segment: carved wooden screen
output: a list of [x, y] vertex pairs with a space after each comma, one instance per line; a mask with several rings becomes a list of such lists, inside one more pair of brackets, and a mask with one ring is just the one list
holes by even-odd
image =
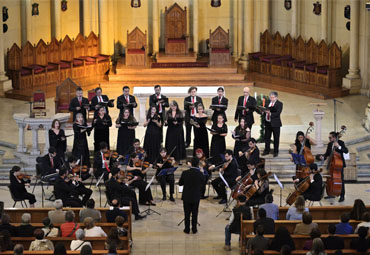
[[79, 33], [75, 40], [74, 41], [73, 46], [74, 44], [74, 49], [73, 54], [75, 58], [77, 58], [81, 56], [85, 56], [85, 39], [83, 35]]
[[272, 53], [279, 55], [283, 55], [283, 40], [279, 32], [276, 32], [275, 36], [274, 34], [273, 43], [273, 50], [274, 52]]
[[73, 59], [73, 43], [71, 39], [70, 39], [68, 35], [66, 35], [62, 42], [60, 46], [61, 50], [61, 60], [65, 60], [70, 61]]
[[59, 63], [60, 61], [60, 45], [57, 39], [55, 38], [53, 38], [47, 48], [48, 52], [48, 62]]
[[325, 41], [323, 39], [318, 46], [318, 65], [321, 66], [329, 65], [329, 49]]
[[173, 38], [171, 39], [181, 38], [185, 35], [187, 34], [187, 21], [186, 12], [186, 8], [185, 6], [184, 10], [176, 3], [167, 10], [167, 6], [165, 10], [165, 15], [166, 29], [165, 34], [167, 38]]
[[318, 46], [316, 42], [314, 41], [312, 37], [311, 37], [307, 43], [306, 46], [306, 58], [308, 63], [317, 63], [318, 61]]
[[21, 67], [21, 50], [18, 45], [14, 43], [10, 49], [7, 54], [7, 69], [12, 70], [19, 70]]
[[306, 60], [306, 47], [305, 42], [301, 36], [299, 36], [296, 41], [296, 59], [299, 60]]
[[341, 68], [341, 64], [342, 54], [341, 50], [336, 43], [337, 42], [333, 42], [330, 46], [329, 52], [330, 64], [330, 68]]
[[42, 65], [46, 66], [48, 63], [48, 49], [47, 49], [48, 47], [45, 42], [41, 39], [40, 40], [37, 45], [35, 49], [35, 64]]
[[128, 30], [127, 33], [127, 48], [130, 49], [141, 49], [141, 48], [146, 46], [147, 37], [145, 32], [145, 34], [137, 27], [135, 27], [133, 31], [130, 34]]
[[99, 38], [94, 34], [96, 33], [91, 32], [87, 38], [86, 37], [85, 44], [85, 55], [88, 56], [95, 56], [99, 54]]
[[211, 48], [228, 48], [229, 46], [229, 31], [227, 32], [222, 28], [219, 25], [212, 34], [210, 29], [210, 44]]
[[29, 66], [34, 64], [34, 47], [30, 44], [32, 43], [28, 42], [22, 47], [21, 54], [21, 65], [24, 66]]
[[265, 30], [265, 32], [261, 34], [260, 39], [260, 51], [265, 54], [269, 53], [268, 52], [268, 48], [269, 46], [268, 43], [272, 40], [268, 38], [270, 38], [270, 34], [268, 30]]
[[76, 83], [74, 83], [72, 79], [68, 78], [62, 82], [61, 85], [57, 86], [56, 91], [57, 98], [55, 100], [58, 105], [68, 105], [73, 97], [75, 96], [75, 92], [78, 86]]
[[288, 55], [293, 56], [295, 55], [294, 51], [295, 47], [295, 45], [294, 41], [290, 35], [291, 34], [287, 34], [285, 38], [284, 38], [283, 55]]

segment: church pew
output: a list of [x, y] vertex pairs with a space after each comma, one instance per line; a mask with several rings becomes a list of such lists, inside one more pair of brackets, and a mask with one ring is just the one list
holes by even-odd
[[[25, 250], [23, 253], [23, 254], [30, 255], [50, 255], [54, 254], [54, 251], [29, 251]], [[108, 250], [92, 250], [92, 254], [97, 255], [104, 255], [108, 253]], [[127, 250], [117, 250], [117, 253], [120, 254], [129, 254], [129, 251]], [[75, 251], [67, 250], [67, 254], [76, 254], [74, 255], [80, 254], [80, 251]], [[11, 255], [15, 253], [12, 251], [3, 251], [5, 252], [1, 252], [0, 254], [7, 255]]]
[[[364, 253], [360, 253], [355, 250], [347, 249], [343, 249], [342, 252], [344, 254], [362, 254]], [[264, 253], [265, 255], [269, 255], [279, 254], [281, 253], [276, 251], [270, 250], [265, 250]], [[307, 252], [307, 250], [295, 250], [290, 253], [292, 254], [303, 254], [305, 255]], [[336, 250], [326, 250], [324, 251], [328, 254], [334, 254]]]

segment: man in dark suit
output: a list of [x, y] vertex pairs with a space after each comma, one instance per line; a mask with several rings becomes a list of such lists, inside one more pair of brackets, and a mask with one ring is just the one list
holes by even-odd
[[79, 196], [78, 192], [73, 186], [68, 184], [70, 180], [66, 177], [66, 173], [65, 169], [60, 169], [59, 174], [59, 175], [56, 179], [56, 181], [54, 187], [54, 192], [56, 199], [60, 199], [63, 201], [63, 205], [65, 206], [76, 207], [82, 207], [83, 205], [82, 201], [77, 197]]
[[197, 233], [198, 213], [199, 205], [201, 194], [201, 186], [204, 182], [203, 168], [200, 170], [196, 168], [199, 164], [199, 159], [196, 157], [194, 157], [191, 163], [191, 168], [188, 170], [182, 172], [179, 182], [179, 186], [183, 186], [183, 191], [182, 195], [183, 205], [185, 217], [184, 221], [185, 223], [185, 227], [184, 232], [188, 234], [190, 231], [190, 215], [192, 215], [192, 231], [194, 234]]
[[265, 147], [264, 151], [262, 155], [268, 155], [270, 152], [271, 135], [273, 134], [274, 142], [274, 157], [278, 157], [279, 149], [280, 129], [282, 125], [280, 116], [283, 108], [283, 103], [278, 100], [278, 92], [271, 92], [269, 96], [269, 101], [266, 102], [267, 110], [263, 114], [265, 125]]
[[[253, 97], [249, 95], [250, 91], [249, 87], [245, 87], [243, 90], [244, 95], [239, 97], [238, 99], [237, 108], [236, 108], [234, 120], [235, 122], [240, 121], [241, 118], [245, 118], [247, 126], [251, 129], [252, 129], [252, 125], [254, 124], [254, 119], [253, 112], [255, 111], [256, 103], [256, 99]], [[246, 109], [241, 109], [241, 108], [245, 108]]]
[[319, 159], [324, 160], [329, 157], [330, 157], [331, 154], [333, 149], [341, 155], [341, 158], [343, 163], [343, 167], [341, 170], [342, 187], [339, 202], [343, 202], [344, 201], [345, 193], [344, 176], [343, 172], [346, 165], [343, 154], [348, 153], [348, 149], [346, 148], [345, 143], [341, 140], [339, 140], [338, 133], [334, 132], [330, 132], [329, 137], [329, 141], [330, 141], [327, 146], [327, 149], [324, 155], [321, 155]]
[[191, 136], [192, 126], [190, 123], [190, 118], [194, 116], [197, 112], [196, 108], [198, 104], [202, 104], [203, 106], [202, 98], [197, 96], [196, 97], [197, 87], [191, 86], [188, 91], [189, 96], [185, 98], [184, 99], [185, 120], [186, 132], [186, 136], [185, 147], [189, 147], [191, 143]]
[[108, 102], [107, 106], [104, 107], [105, 109], [106, 114], [110, 114], [109, 113], [108, 107], [114, 107], [114, 103], [113, 102], [109, 102], [109, 99], [107, 95], [102, 95], [102, 89], [101, 87], [97, 87], [95, 90], [96, 95], [92, 98], [91, 103], [91, 110], [92, 108], [95, 112], [95, 116], [100, 108], [100, 107], [99, 103], [106, 102]]
[[83, 97], [83, 91], [81, 87], [78, 87], [76, 90], [76, 97], [73, 98], [70, 103], [69, 107], [69, 111], [72, 112], [73, 112], [73, 121], [75, 121], [76, 115], [77, 113], [81, 113], [83, 116], [85, 122], [86, 124], [86, 117], [87, 111], [89, 108], [89, 101], [87, 98]]
[[131, 89], [127, 86], [124, 86], [123, 89], [123, 94], [117, 98], [117, 108], [120, 109], [120, 116], [122, 113], [124, 108], [129, 108], [130, 112], [130, 115], [133, 116], [133, 109], [137, 107], [137, 105], [135, 97], [129, 94], [130, 90]]
[[58, 169], [58, 172], [62, 165], [61, 159], [59, 159], [55, 156], [57, 156], [56, 151], [54, 147], [50, 147], [47, 154], [42, 157], [38, 159], [39, 163], [41, 164], [42, 176], [52, 174], [57, 172], [57, 171]]
[[100, 146], [100, 150], [95, 153], [94, 158], [93, 168], [95, 169], [94, 175], [97, 180], [99, 180], [102, 175], [104, 174], [103, 178], [105, 182], [108, 178], [108, 175], [110, 171], [110, 165], [109, 158], [107, 158], [103, 155], [108, 151], [108, 146], [106, 142], [102, 142], [98, 145]]
[[215, 108], [212, 117], [213, 124], [217, 122], [217, 117], [220, 113], [224, 118], [225, 123], [227, 120], [226, 114], [225, 113], [227, 109], [228, 103], [228, 99], [224, 97], [224, 89], [223, 87], [219, 87], [217, 90], [217, 96], [212, 98], [212, 105], [223, 105], [227, 107], [223, 108]]

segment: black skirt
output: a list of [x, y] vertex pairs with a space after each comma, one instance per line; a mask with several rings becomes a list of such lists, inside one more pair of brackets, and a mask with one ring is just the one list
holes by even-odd
[[208, 133], [206, 127], [206, 125], [207, 117], [201, 118], [196, 118], [195, 116], [194, 120], [198, 123], [200, 127], [198, 128], [195, 127], [194, 130], [194, 147], [193, 154], [195, 157], [195, 152], [198, 148], [202, 149], [207, 159], [209, 156], [209, 146]]
[[158, 158], [161, 142], [161, 135], [162, 131], [161, 127], [158, 127], [154, 122], [150, 121], [148, 124], [145, 135], [144, 142], [144, 149], [147, 154], [147, 156], [146, 160], [151, 163], [152, 163]]

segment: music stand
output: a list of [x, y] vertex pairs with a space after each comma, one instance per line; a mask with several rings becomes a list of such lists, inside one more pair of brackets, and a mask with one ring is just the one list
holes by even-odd
[[102, 206], [101, 203], [102, 198], [101, 197], [101, 192], [100, 183], [102, 180], [105, 174], [105, 172], [103, 172], [103, 173], [99, 178], [96, 184], [96, 186], [98, 189], [99, 193], [99, 197], [100, 207]]
[[281, 183], [279, 179], [276, 175], [275, 173], [274, 176], [276, 182], [277, 182], [280, 188], [280, 208], [282, 205], [282, 191], [284, 187], [282, 183]]
[[[160, 213], [150, 208], [151, 204], [151, 202], [149, 202], [148, 208], [141, 213], [142, 214], [144, 214], [144, 212], [146, 216], [153, 214], [156, 214], [161, 215]], [[155, 176], [154, 174], [153, 176], [147, 185], [145, 189], [146, 192], [150, 187], [154, 180]]]
[[292, 155], [291, 153], [294, 164], [302, 166], [306, 166], [306, 162], [304, 158], [304, 155], [292, 153]]
[[[217, 218], [221, 213], [226, 212], [232, 212], [232, 209], [231, 211], [230, 206], [234, 199], [232, 198], [232, 194], [231, 192], [228, 200], [227, 198], [227, 200], [224, 207], [216, 216]], [[221, 173], [219, 173], [219, 177], [221, 178], [225, 185], [225, 189], [227, 188], [232, 189], [229, 186], [229, 185]]]

